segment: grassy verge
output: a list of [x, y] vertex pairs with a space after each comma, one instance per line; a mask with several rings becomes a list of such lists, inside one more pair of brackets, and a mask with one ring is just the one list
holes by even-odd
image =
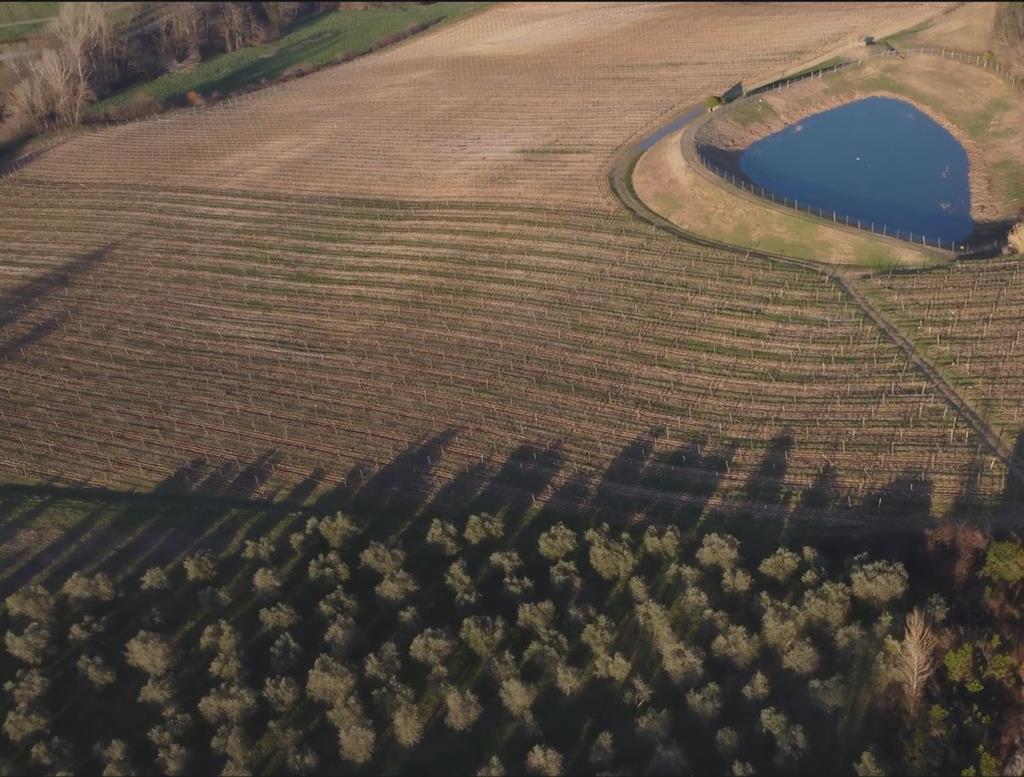
[[[59, 13], [60, 2], [9, 2], [0, 4], [0, 45], [23, 40], [33, 34], [41, 32], [47, 23]], [[128, 25], [139, 13], [159, 4], [151, 2], [123, 2], [110, 4], [108, 11], [109, 17], [116, 26]]]
[[0, 44], [21, 40], [41, 29], [47, 20], [57, 14], [60, 2], [6, 2], [0, 4]]
[[483, 7], [486, 3], [458, 2], [441, 2], [428, 5], [397, 3], [379, 8], [338, 10], [306, 18], [277, 41], [228, 53], [199, 64], [187, 71], [168, 74], [113, 95], [91, 106], [89, 114], [95, 117], [113, 114], [136, 100], [154, 100], [162, 106], [180, 104], [191, 90], [205, 97], [222, 97], [302, 72], [309, 72], [334, 63], [344, 62], [393, 42], [425, 25], [431, 26]]

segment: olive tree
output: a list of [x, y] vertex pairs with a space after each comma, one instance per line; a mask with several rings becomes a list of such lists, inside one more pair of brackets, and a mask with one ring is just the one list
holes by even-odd
[[563, 773], [563, 762], [561, 754], [555, 749], [541, 745], [536, 745], [527, 753], [526, 764], [527, 769], [530, 773], [552, 777], [557, 777]]
[[183, 564], [186, 574], [186, 578], [190, 581], [202, 582], [211, 580], [216, 575], [216, 562], [213, 556], [209, 551], [203, 550], [184, 559]]
[[455, 556], [460, 551], [459, 535], [454, 525], [446, 521], [435, 519], [430, 524], [426, 538], [428, 543], [439, 549], [444, 555]]
[[799, 568], [800, 559], [797, 554], [785, 548], [779, 548], [771, 555], [762, 560], [758, 568], [760, 573], [781, 583], [790, 578]]
[[55, 605], [53, 597], [42, 585], [34, 584], [22, 588], [5, 598], [5, 605], [9, 614], [13, 616], [22, 616], [43, 623], [48, 623], [53, 620]]
[[533, 724], [532, 706], [536, 700], [537, 692], [535, 688], [516, 677], [503, 680], [499, 690], [499, 696], [504, 706], [514, 718], [531, 725]]
[[307, 675], [307, 692], [310, 698], [324, 703], [329, 706], [336, 705], [350, 696], [356, 687], [356, 678], [352, 670], [330, 655], [320, 655]]
[[50, 630], [44, 624], [33, 622], [28, 624], [21, 633], [7, 631], [5, 635], [5, 643], [7, 651], [14, 657], [30, 665], [39, 666], [53, 652]]
[[448, 683], [442, 690], [446, 713], [445, 718], [446, 725], [454, 731], [460, 732], [469, 729], [478, 719], [482, 711], [482, 707], [476, 696], [469, 690], [459, 688]]
[[538, 548], [541, 555], [551, 562], [556, 562], [573, 552], [577, 545], [576, 533], [562, 523], [558, 523], [540, 535], [538, 542]]
[[739, 543], [736, 538], [726, 534], [710, 533], [703, 538], [700, 548], [695, 553], [697, 562], [705, 568], [718, 567], [724, 571], [733, 568], [739, 560]]
[[485, 658], [493, 654], [505, 636], [505, 622], [500, 616], [470, 616], [463, 620], [460, 630], [460, 637], [470, 649], [480, 657]]
[[851, 572], [850, 579], [852, 592], [855, 597], [877, 607], [882, 607], [890, 602], [903, 596], [908, 586], [908, 574], [901, 563], [881, 560], [867, 563], [858, 563]]
[[301, 691], [297, 682], [292, 678], [285, 676], [266, 677], [262, 694], [272, 708], [279, 713], [283, 714], [294, 708], [301, 698]]
[[628, 535], [624, 533], [617, 539], [610, 536], [607, 523], [596, 529], [590, 529], [584, 535], [590, 546], [588, 557], [592, 567], [606, 581], [623, 582], [629, 578], [636, 563], [636, 559], [633, 553], [628, 540]]
[[383, 684], [391, 683], [399, 674], [401, 670], [401, 659], [397, 646], [394, 642], [386, 642], [377, 651], [369, 654], [364, 660], [364, 674], [367, 678]]
[[472, 515], [467, 519], [467, 523], [462, 536], [472, 545], [476, 545], [486, 541], [500, 539], [504, 534], [504, 525], [499, 518], [484, 513], [479, 515]]
[[151, 567], [144, 572], [140, 579], [140, 588], [144, 591], [162, 591], [167, 590], [170, 586], [170, 579], [166, 572], [160, 567]]
[[730, 625], [712, 641], [711, 650], [714, 655], [727, 659], [738, 668], [746, 668], [754, 662], [760, 651], [760, 643], [758, 638], [741, 625]]
[[63, 585], [61, 590], [72, 601], [86, 601], [90, 600], [109, 601], [115, 597], [114, 585], [107, 575], [101, 572], [91, 576], [75, 571]]
[[102, 688], [112, 684], [116, 679], [116, 672], [99, 656], [95, 656], [81, 655], [77, 662], [77, 667], [80, 673], [98, 688]]
[[408, 701], [403, 701], [396, 704], [391, 716], [392, 726], [396, 741], [403, 746], [409, 748], [414, 746], [421, 741], [426, 722], [417, 705]]
[[410, 656], [416, 660], [430, 667], [431, 675], [442, 676], [446, 673], [444, 665], [455, 649], [455, 642], [443, 629], [431, 628], [419, 634], [412, 640], [409, 650]]
[[159, 677], [166, 674], [171, 668], [173, 661], [172, 647], [168, 639], [161, 635], [153, 632], [142, 630], [126, 644], [125, 655], [126, 662], [130, 666], [142, 670], [152, 677]]
[[473, 579], [470, 575], [465, 561], [460, 559], [452, 563], [445, 574], [445, 584], [452, 589], [456, 596], [456, 603], [462, 606], [470, 605], [476, 602], [478, 598]]

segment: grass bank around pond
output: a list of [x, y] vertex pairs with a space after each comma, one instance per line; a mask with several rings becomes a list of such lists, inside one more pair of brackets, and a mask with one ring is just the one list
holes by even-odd
[[824, 99], [830, 102], [848, 102], [875, 94], [883, 94], [909, 101], [945, 127], [965, 148], [971, 164], [970, 179], [973, 217], [980, 222], [1009, 218], [1024, 212], [1024, 164], [1020, 152], [1020, 140], [1024, 135], [1024, 97], [995, 74], [984, 69], [933, 56], [911, 55], [905, 59], [886, 59], [870, 61], [862, 68], [841, 73], [834, 78], [821, 80]]
[[[1024, 136], [1024, 99], [996, 75], [981, 68], [927, 55], [911, 55], [904, 59], [889, 58], [868, 60], [865, 65], [818, 79], [811, 79], [717, 111], [699, 131], [703, 140], [735, 155], [753, 142], [813, 114], [872, 95], [882, 95], [910, 101], [952, 133], [966, 150], [971, 164], [970, 179], [973, 218], [980, 224], [1000, 222], [1024, 212], [1024, 162], [1019, 155], [1019, 139]], [[687, 163], [676, 132], [673, 140], [663, 140], [639, 160], [634, 171], [634, 190], [652, 209], [684, 229], [742, 247], [754, 247], [799, 258], [878, 269], [900, 266], [920, 266], [944, 262], [944, 255], [835, 225], [756, 198]]]
[[685, 161], [679, 144], [684, 129], [659, 141], [638, 160], [633, 172], [633, 187], [640, 199], [655, 212], [685, 230], [740, 247], [757, 249], [805, 260], [830, 264], [853, 265], [872, 269], [939, 264], [944, 260], [940, 255], [924, 251], [905, 243], [877, 239], [859, 230], [836, 227], [801, 213], [774, 205], [760, 198], [740, 191], [703, 169]]
[[183, 104], [187, 94], [193, 91], [207, 98], [215, 95], [220, 98], [301, 72], [309, 72], [368, 53], [415, 32], [424, 25], [433, 26], [462, 16], [489, 4], [472, 2], [440, 2], [431, 4], [395, 3], [386, 6], [362, 9], [341, 9], [303, 18], [278, 40], [220, 55], [184, 71], [166, 74], [154, 80], [134, 86], [96, 103], [89, 108], [88, 115], [95, 118], [116, 114], [130, 104], [154, 101], [163, 107]]

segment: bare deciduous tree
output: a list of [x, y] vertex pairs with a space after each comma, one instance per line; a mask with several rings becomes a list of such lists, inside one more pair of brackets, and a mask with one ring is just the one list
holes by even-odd
[[1011, 229], [1008, 238], [1009, 244], [1016, 253], [1024, 255], [1024, 222], [1020, 222]]
[[907, 618], [905, 637], [899, 645], [899, 663], [897, 669], [899, 682], [903, 689], [907, 709], [911, 714], [915, 712], [923, 694], [925, 684], [935, 670], [934, 655], [937, 641], [920, 610], [915, 608]]
[[42, 129], [75, 125], [80, 122], [85, 108], [93, 98], [98, 81], [109, 77], [116, 62], [116, 42], [105, 3], [63, 3], [57, 17], [50, 25], [38, 56], [26, 60], [15, 66], [20, 79], [11, 92], [10, 103], [16, 115]]
[[158, 30], [160, 48], [165, 57], [176, 61], [185, 60], [197, 55], [206, 34], [206, 15], [201, 3], [190, 2], [166, 3]]

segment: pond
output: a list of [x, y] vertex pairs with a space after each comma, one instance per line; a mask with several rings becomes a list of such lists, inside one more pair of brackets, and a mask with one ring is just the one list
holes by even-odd
[[740, 168], [747, 178], [780, 198], [794, 199], [800, 204], [860, 220], [863, 224], [886, 225], [887, 232], [946, 241], [961, 241], [969, 235], [974, 225], [970, 215], [969, 164], [965, 150], [949, 132], [908, 102], [884, 97], [870, 97], [817, 114], [754, 143], [739, 157]]

